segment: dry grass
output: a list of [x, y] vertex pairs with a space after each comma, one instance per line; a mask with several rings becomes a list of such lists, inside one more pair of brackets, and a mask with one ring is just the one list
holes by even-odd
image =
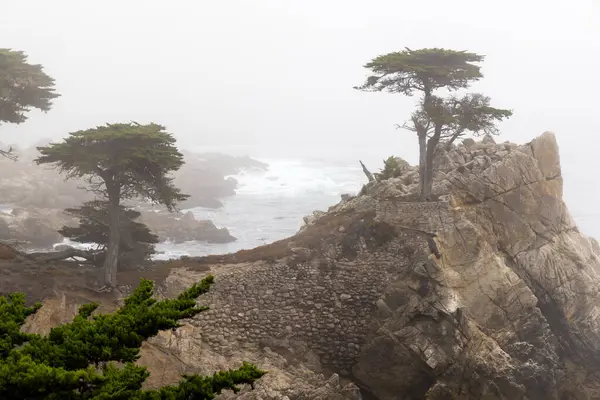
[[[370, 248], [378, 247], [397, 235], [388, 225], [374, 222], [375, 212], [356, 213], [353, 209], [344, 212], [327, 214], [301, 232], [292, 237], [252, 249], [244, 250], [231, 254], [192, 258], [186, 257], [176, 260], [156, 262], [144, 271], [126, 270], [118, 272], [118, 284], [137, 287], [141, 278], [153, 280], [158, 285], [162, 284], [174, 268], [186, 268], [198, 271], [208, 271], [211, 265], [250, 263], [259, 261], [272, 262], [286, 258], [292, 265], [299, 256], [290, 250], [295, 247], [310, 249], [314, 255], [318, 255], [325, 247], [338, 245], [342, 248], [345, 258], [352, 258], [358, 242], [363, 236]], [[39, 264], [24, 263], [16, 259], [14, 250], [8, 246], [0, 245], [0, 272], [3, 276], [0, 280], [0, 294], [8, 291], [22, 291], [38, 299], [58, 287], [89, 290], [100, 285], [102, 272], [100, 268], [86, 267], [77, 267], [68, 263]]]

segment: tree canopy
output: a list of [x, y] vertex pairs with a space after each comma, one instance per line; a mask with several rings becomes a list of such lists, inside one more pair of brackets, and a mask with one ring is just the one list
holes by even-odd
[[37, 148], [41, 154], [35, 161], [39, 164], [49, 164], [54, 166], [69, 179], [74, 178], [81, 178], [87, 181], [88, 190], [102, 197], [108, 203], [109, 233], [107, 252], [104, 263], [106, 284], [115, 286], [120, 242], [120, 203], [122, 199], [138, 198], [165, 206], [172, 211], [178, 202], [189, 197], [174, 186], [172, 173], [184, 165], [183, 156], [175, 146], [175, 138], [160, 125], [153, 123], [142, 125], [134, 122], [127, 123], [108, 124], [94, 128], [71, 133], [61, 142]]
[[[26, 54], [21, 51], [15, 51], [10, 49], [0, 48], [0, 124], [5, 123], [19, 124], [26, 121], [27, 117], [26, 113], [33, 109], [37, 109], [45, 112], [50, 110], [53, 99], [60, 97], [55, 91], [54, 80], [44, 72], [41, 65], [28, 63]], [[0, 156], [14, 158], [11, 149], [7, 150], [0, 149]]]
[[120, 199], [140, 197], [173, 209], [177, 202], [188, 197], [173, 185], [173, 179], [169, 174], [177, 170], [184, 164], [183, 156], [175, 146], [176, 139], [160, 125], [152, 123], [145, 125], [134, 123], [116, 123], [71, 133], [60, 143], [52, 143], [46, 146], [36, 148], [42, 155], [36, 159], [36, 164], [53, 164], [68, 178], [85, 178], [90, 185], [87, 189], [106, 198], [110, 197], [110, 190], [116, 190]]
[[99, 305], [94, 303], [83, 305], [71, 323], [53, 328], [47, 336], [23, 333], [21, 328], [26, 318], [39, 310], [41, 305], [26, 306], [24, 294], [14, 293], [0, 299], [0, 398], [4, 400], [163, 400], [212, 399], [224, 389], [230, 389], [237, 392], [239, 384], [251, 384], [267, 373], [246, 362], [238, 369], [218, 372], [211, 376], [184, 376], [178, 385], [165, 387], [155, 390], [142, 390], [142, 384], [149, 375], [146, 367], [134, 364], [139, 357], [142, 343], [162, 330], [174, 329], [180, 326], [179, 320], [190, 318], [207, 309], [196, 305], [196, 299], [202, 294], [207, 292], [214, 280], [211, 275], [174, 298], [158, 301], [153, 298], [153, 281], [142, 280], [140, 285], [124, 302], [123, 306], [112, 314], [92, 315]]
[[428, 48], [413, 50], [407, 48], [403, 51], [395, 52], [379, 56], [363, 66], [372, 72], [363, 85], [356, 87], [356, 89], [368, 91], [385, 91], [412, 96], [415, 91], [432, 93], [435, 89], [444, 88], [451, 90], [456, 90], [467, 87], [472, 82], [482, 78], [480, 67], [474, 63], [483, 62], [484, 56], [464, 51], [459, 51], [437, 48]]
[[27, 56], [24, 52], [0, 48], [0, 122], [20, 124], [27, 119], [26, 113], [33, 108], [43, 111], [49, 111], [52, 105], [52, 100], [60, 96], [55, 91], [53, 79], [43, 72], [43, 67], [38, 64], [28, 64]]
[[[104, 261], [108, 244], [109, 228], [108, 202], [96, 200], [84, 203], [81, 207], [65, 209], [66, 213], [80, 219], [79, 227], [63, 226], [59, 233], [73, 241], [86, 244], [93, 243], [97, 246], [90, 254], [90, 258], [96, 265], [101, 265]], [[155, 252], [155, 246], [159, 241], [158, 236], [152, 233], [145, 224], [137, 221], [141, 214], [135, 210], [120, 206], [120, 228], [121, 232], [120, 239], [118, 263], [119, 268], [134, 267], [148, 260]]]
[[438, 145], [444, 140], [447, 146], [466, 133], [479, 134], [498, 134], [496, 124], [512, 115], [512, 111], [494, 108], [490, 104], [490, 98], [478, 93], [471, 93], [460, 96], [454, 95], [445, 98], [436, 94], [436, 90], [443, 89], [453, 92], [466, 88], [483, 77], [478, 63], [483, 62], [484, 56], [469, 52], [437, 48], [428, 48], [413, 50], [407, 49], [379, 56], [363, 66], [371, 71], [364, 84], [354, 88], [363, 91], [384, 91], [412, 96], [417, 92], [421, 94], [418, 107], [412, 114], [410, 120], [400, 127], [416, 132], [419, 145], [419, 167], [421, 200], [431, 200], [433, 180], [433, 160]]

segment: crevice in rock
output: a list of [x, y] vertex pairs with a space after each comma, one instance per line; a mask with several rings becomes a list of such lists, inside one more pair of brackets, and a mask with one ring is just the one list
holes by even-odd
[[504, 249], [499, 249], [504, 256], [505, 263], [519, 278], [523, 280], [532, 291], [537, 299], [536, 307], [540, 310], [554, 335], [560, 343], [559, 356], [564, 357], [565, 355], [579, 357], [579, 353], [574, 349], [578, 347], [573, 343], [572, 335], [565, 315], [561, 311], [560, 307], [542, 285], [533, 278], [526, 269], [521, 267], [519, 263]]
[[[554, 176], [546, 177], [541, 180], [536, 180], [531, 182], [527, 182], [513, 187], [494, 194], [494, 195], [485, 197], [481, 199], [471, 196], [471, 201], [465, 201], [464, 206], [471, 206], [481, 204], [500, 196], [510, 193], [521, 188], [530, 186], [545, 181], [550, 181], [555, 180], [561, 178], [561, 174]], [[453, 186], [460, 190], [465, 190], [468, 194], [469, 188], [460, 181], [455, 179], [449, 178], [444, 178], [448, 183]], [[484, 177], [479, 177], [475, 176], [473, 180], [478, 180], [489, 188], [489, 184], [484, 179]]]

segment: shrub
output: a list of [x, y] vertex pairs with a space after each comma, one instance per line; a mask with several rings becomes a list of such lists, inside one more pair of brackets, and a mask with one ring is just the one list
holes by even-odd
[[238, 369], [218, 372], [211, 376], [183, 376], [179, 384], [154, 390], [142, 390], [142, 384], [149, 375], [145, 367], [136, 365], [142, 343], [162, 330], [178, 328], [180, 319], [189, 318], [207, 309], [196, 305], [196, 298], [209, 290], [214, 278], [209, 276], [174, 298], [158, 301], [152, 298], [154, 282], [142, 279], [140, 286], [125, 301], [123, 306], [112, 314], [92, 315], [99, 305], [94, 303], [83, 305], [71, 323], [53, 328], [47, 336], [24, 333], [20, 329], [28, 316], [34, 314], [42, 307], [39, 303], [27, 308], [25, 304], [25, 295], [14, 293], [0, 299], [0, 400], [157, 400], [212, 399], [224, 389], [230, 389], [237, 393], [239, 384], [251, 384], [267, 373], [246, 362]]

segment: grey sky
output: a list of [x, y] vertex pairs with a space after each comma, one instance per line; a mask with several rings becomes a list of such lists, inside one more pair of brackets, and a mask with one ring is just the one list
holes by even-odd
[[584, 165], [597, 169], [600, 164], [598, 153], [600, 123], [596, 117], [600, 79], [600, 0], [540, 0], [489, 2], [471, 0], [401, 1], [302, 0], [156, 1], [4, 0], [0, 17], [1, 46], [27, 51], [32, 62], [41, 63], [55, 80], [62, 96], [49, 114], [33, 114], [28, 122], [19, 126], [2, 125], [0, 140], [7, 143], [31, 143], [43, 137], [55, 137], [106, 122], [136, 120], [140, 122], [154, 121], [166, 125], [185, 147], [207, 148], [217, 146], [261, 156], [276, 154], [364, 158], [377, 161], [393, 152], [415, 162], [416, 142], [410, 133], [394, 130], [394, 124], [404, 122], [415, 101], [398, 95], [356, 92], [352, 87], [362, 82], [367, 73], [361, 66], [376, 55], [408, 47], [445, 47], [485, 53], [484, 80], [474, 88], [492, 97], [495, 106], [515, 109], [515, 116], [502, 126], [503, 139], [523, 142], [548, 129], [557, 132], [566, 172], [587, 156], [593, 157]]

